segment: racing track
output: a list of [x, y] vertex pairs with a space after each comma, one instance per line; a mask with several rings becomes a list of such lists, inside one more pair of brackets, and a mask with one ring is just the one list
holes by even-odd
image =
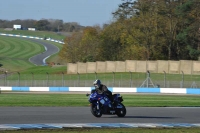
[[38, 43], [44, 46], [46, 50], [45, 52], [39, 54], [34, 56], [29, 59], [31, 63], [35, 64], [36, 65], [44, 65], [45, 63], [45, 59], [49, 57], [49, 56], [54, 54], [58, 52], [59, 50], [59, 48], [55, 46], [54, 45], [47, 42], [45, 42], [41, 40], [29, 39], [30, 40], [34, 42]]
[[119, 118], [115, 115], [104, 115], [100, 118], [97, 118], [93, 116], [90, 112], [89, 107], [0, 107], [0, 124], [25, 124], [48, 123], [200, 123], [200, 108], [198, 107], [185, 107], [181, 108], [177, 107], [127, 107], [127, 115], [123, 118]]

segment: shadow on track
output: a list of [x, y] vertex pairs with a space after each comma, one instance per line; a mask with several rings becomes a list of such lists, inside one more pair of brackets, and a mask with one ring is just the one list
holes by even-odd
[[116, 116], [113, 116], [109, 117], [105, 117], [108, 118], [137, 118], [150, 119], [174, 119], [177, 117], [164, 117], [150, 116], [130, 116], [120, 117]]

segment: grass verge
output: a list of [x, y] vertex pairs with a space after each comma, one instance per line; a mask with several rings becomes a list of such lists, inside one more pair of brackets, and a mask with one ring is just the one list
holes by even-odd
[[29, 62], [29, 58], [35, 55], [44, 51], [45, 51], [44, 47], [42, 45], [35, 43], [32, 42], [28, 40], [18, 38], [10, 37], [6, 37], [0, 36], [0, 64], [2, 68], [4, 68], [9, 72], [17, 71], [25, 69], [31, 67], [35, 66]]
[[[28, 107], [33, 106], [37, 107], [38, 106], [61, 106], [65, 107], [70, 106], [87, 106], [89, 105], [88, 98], [85, 94], [62, 94], [54, 93], [42, 94], [34, 93], [36, 94], [30, 93], [8, 93], [2, 92], [0, 95], [0, 106], [23, 106]], [[199, 101], [200, 101], [200, 97], [199, 96], [191, 95], [161, 95], [147, 94], [149, 95], [141, 94], [122, 94], [124, 100], [123, 102], [126, 107], [195, 107], [200, 106]]]

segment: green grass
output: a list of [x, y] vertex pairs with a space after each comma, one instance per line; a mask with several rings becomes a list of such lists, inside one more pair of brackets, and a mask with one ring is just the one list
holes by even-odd
[[[5, 68], [9, 73], [14, 72], [20, 72], [25, 70], [28, 69], [27, 72], [28, 73], [33, 72], [29, 69], [35, 70], [33, 69], [41, 69], [40, 65], [39, 68], [33, 64], [29, 62], [29, 58], [37, 54], [41, 53], [45, 51], [44, 47], [40, 44], [30, 41], [26, 39], [19, 38], [13, 37], [0, 36], [0, 66], [1, 68]], [[66, 64], [66, 62], [58, 57], [58, 52], [47, 59], [47, 62], [55, 62], [56, 64], [58, 63], [67, 65]], [[65, 70], [59, 67], [50, 69], [49, 67], [44, 67], [45, 74], [48, 71], [55, 71], [56, 74], [57, 72], [58, 71], [66, 71], [66, 67], [65, 66]], [[56, 46], [60, 49], [62, 49], [62, 44], [57, 43], [49, 41], [47, 42]]]
[[20, 35], [31, 36], [45, 38], [43, 37], [49, 38], [49, 37], [54, 39], [61, 40], [65, 38], [65, 36], [63, 35], [58, 34], [55, 32], [41, 31], [35, 31], [21, 30], [13, 30], [11, 31], [5, 30], [1, 28], [0, 31], [0, 33], [11, 34]]
[[[44, 74], [44, 77], [46, 77], [46, 73], [48, 72], [50, 74], [61, 74], [63, 73], [61, 72], [66, 73], [67, 69], [67, 67], [65, 66], [59, 66], [55, 67], [47, 66], [38, 66], [36, 67], [32, 67], [25, 69], [27, 70], [21, 71], [20, 70], [20, 74], [23, 74], [21, 75], [26, 74], [26, 75], [29, 74], [33, 74], [31, 73], [36, 74]], [[39, 76], [43, 77], [42, 75]]]
[[[84, 95], [86, 94], [57, 94], [53, 93], [45, 94], [36, 94], [24, 93], [26, 94], [20, 93], [8, 93], [2, 92], [2, 94], [0, 94], [0, 106], [64, 106], [62, 107], [71, 106], [88, 106], [89, 104], [88, 99], [89, 98]], [[199, 96], [189, 95], [156, 95], [150, 94], [146, 95], [142, 94], [133, 94], [122, 94], [124, 100], [123, 102], [126, 107], [193, 107], [200, 106], [199, 101], [200, 101], [200, 97]]]
[[53, 133], [198, 133], [200, 132], [200, 128], [66, 128], [64, 129], [44, 129], [26, 130], [22, 130], [6, 131], [2, 131], [2, 133], [50, 133], [48, 132]]
[[32, 42], [31, 41], [19, 38], [11, 37], [0, 36], [0, 61], [1, 67], [2, 67], [8, 70], [8, 72], [17, 71], [23, 70], [30, 67], [31, 67], [35, 66], [29, 62], [29, 58], [35, 55], [44, 51], [45, 51], [44, 47], [42, 45]]

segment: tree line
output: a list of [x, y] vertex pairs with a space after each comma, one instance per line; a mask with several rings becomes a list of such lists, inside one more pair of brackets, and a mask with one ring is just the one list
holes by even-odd
[[109, 60], [112, 61], [137, 60], [197, 60], [200, 55], [200, 1], [198, 0], [127, 0], [123, 0], [116, 11], [112, 13], [114, 22], [104, 25], [103, 29], [98, 26], [84, 28], [82, 32], [76, 32], [71, 36], [65, 38], [65, 44], [59, 55], [63, 58], [70, 62], [103, 61]]
[[22, 25], [23, 30], [24, 29], [31, 28], [37, 28], [35, 29], [41, 31], [45, 31], [62, 32], [75, 32], [79, 31], [85, 27], [80, 25], [76, 22], [68, 22], [66, 23], [62, 21], [64, 20], [54, 19], [44, 19], [38, 20], [28, 19], [22, 20], [18, 19], [9, 21], [10, 20], [1, 20], [0, 18], [0, 28], [13, 28], [13, 24]]

